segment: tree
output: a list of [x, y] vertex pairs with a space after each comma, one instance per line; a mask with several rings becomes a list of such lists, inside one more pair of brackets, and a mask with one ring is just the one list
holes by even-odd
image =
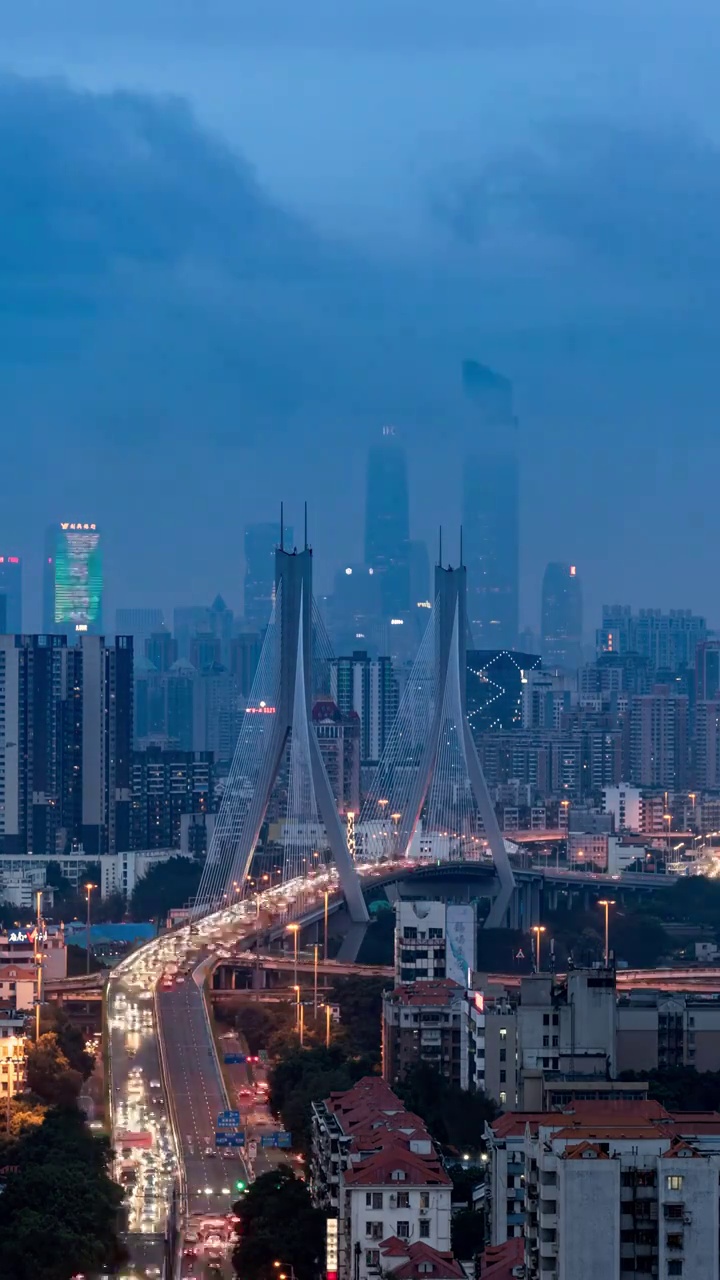
[[123, 1193], [108, 1176], [110, 1150], [106, 1139], [97, 1139], [90, 1133], [76, 1107], [49, 1110], [44, 1122], [20, 1140], [16, 1163], [17, 1171], [8, 1175], [5, 1191], [0, 1198], [0, 1275], [17, 1280], [68, 1280], [77, 1273], [90, 1274], [116, 1267], [126, 1257], [115, 1230]]
[[62, 1051], [56, 1033], [48, 1032], [40, 1036], [36, 1043], [30, 1045], [27, 1052], [26, 1066], [27, 1086], [31, 1094], [48, 1104], [70, 1107], [76, 1102], [81, 1088], [83, 1077], [81, 1072], [72, 1068], [68, 1059]]
[[436, 1143], [459, 1151], [480, 1149], [484, 1144], [485, 1123], [497, 1117], [498, 1110], [493, 1100], [481, 1091], [469, 1092], [449, 1083], [428, 1062], [418, 1061], [408, 1072], [396, 1090], [408, 1109], [422, 1118]]
[[54, 1033], [60, 1050], [67, 1060], [70, 1068], [79, 1073], [84, 1080], [88, 1079], [94, 1067], [94, 1056], [85, 1050], [85, 1039], [81, 1031], [71, 1020], [63, 1008], [58, 1003], [42, 1006], [40, 1025], [41, 1033]]
[[[67, 943], [67, 971], [68, 977], [84, 975], [87, 971], [87, 952], [86, 948], [75, 943]], [[104, 971], [107, 967], [91, 950], [90, 959], [90, 972], [94, 973]]]
[[466, 1208], [460, 1210], [452, 1215], [451, 1224], [451, 1245], [453, 1253], [457, 1258], [466, 1261], [473, 1259], [485, 1246], [485, 1227], [484, 1212]]
[[202, 871], [202, 864], [194, 859], [177, 856], [150, 868], [145, 876], [137, 882], [131, 898], [130, 913], [134, 921], [164, 920], [172, 909], [184, 907], [197, 893]]
[[349, 1058], [342, 1045], [334, 1044], [327, 1048], [323, 1045], [301, 1050], [296, 1039], [274, 1065], [269, 1078], [269, 1101], [272, 1111], [281, 1117], [284, 1128], [292, 1134], [293, 1146], [307, 1153], [310, 1147], [312, 1103], [321, 1101], [334, 1091], [346, 1090], [364, 1076], [372, 1073], [373, 1065], [368, 1059]]
[[331, 1000], [339, 1005], [341, 1034], [351, 1054], [368, 1055], [379, 1063], [381, 1047], [382, 994], [389, 984], [384, 978], [353, 976], [333, 979]]
[[279, 1272], [292, 1268], [298, 1280], [314, 1280], [321, 1268], [324, 1249], [325, 1215], [313, 1206], [308, 1189], [288, 1165], [283, 1164], [256, 1179], [246, 1194], [233, 1208], [240, 1220], [238, 1228], [239, 1239], [233, 1254], [234, 1270], [246, 1280], [277, 1280]]

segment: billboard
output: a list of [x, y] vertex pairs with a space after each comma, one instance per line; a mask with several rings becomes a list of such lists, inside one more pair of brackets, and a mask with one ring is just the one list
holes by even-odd
[[446, 921], [446, 976], [464, 987], [470, 985], [471, 980], [469, 976], [476, 967], [476, 912], [473, 904], [449, 904], [447, 908]]
[[53, 618], [55, 626], [80, 632], [98, 630], [101, 626], [102, 598], [102, 556], [99, 530], [96, 523], [63, 521], [54, 529], [54, 585]]

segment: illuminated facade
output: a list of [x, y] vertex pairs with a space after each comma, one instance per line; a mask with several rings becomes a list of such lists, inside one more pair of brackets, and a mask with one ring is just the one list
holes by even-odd
[[543, 656], [548, 667], [574, 671], [580, 664], [582, 657], [582, 626], [583, 622], [582, 591], [576, 566], [552, 561], [546, 567], [542, 588], [542, 630]]
[[60, 521], [47, 529], [44, 574], [44, 629], [46, 633], [60, 633], [68, 636], [87, 633], [99, 635], [102, 631], [102, 598], [103, 590], [102, 555], [99, 527], [95, 522]]

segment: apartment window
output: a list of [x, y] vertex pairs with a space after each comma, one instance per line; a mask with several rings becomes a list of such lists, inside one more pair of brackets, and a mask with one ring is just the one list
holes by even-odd
[[404, 1171], [400, 1169], [396, 1169], [392, 1171], [391, 1178], [394, 1181], [404, 1181], [406, 1176]]
[[366, 1207], [370, 1207], [374, 1209], [383, 1209], [383, 1192], [368, 1192], [366, 1195]]
[[410, 1208], [410, 1196], [409, 1192], [401, 1192], [397, 1194], [397, 1208]]
[[668, 1262], [668, 1268], [667, 1272], [668, 1276], [682, 1276], [683, 1272], [683, 1264], [681, 1259], [673, 1259]]
[[501, 1105], [505, 1105], [507, 1101], [507, 1096], [505, 1091], [501, 1091], [499, 1096], [499, 1100]]
[[367, 1221], [365, 1235], [372, 1239], [383, 1239], [383, 1225], [382, 1221]]
[[548, 1014], [544, 1014], [543, 1017], [543, 1025], [545, 1026], [549, 1026], [550, 1024], [550, 1015]]
[[683, 1175], [668, 1175], [666, 1181], [667, 1189], [670, 1191], [678, 1191], [682, 1190], [683, 1182]]
[[420, 1192], [420, 1209], [429, 1209], [430, 1205], [430, 1192]]
[[366, 1250], [365, 1257], [366, 1267], [379, 1267], [380, 1256], [379, 1250], [375, 1249]]
[[666, 1204], [664, 1210], [666, 1219], [680, 1219], [683, 1217], [684, 1209], [683, 1205], [679, 1203], [675, 1203], [673, 1204]]
[[543, 1039], [542, 1043], [544, 1048], [549, 1047], [550, 1040], [549, 1039], [549, 1035], [543, 1035]]
[[427, 1219], [421, 1219], [419, 1223], [419, 1237], [422, 1239], [426, 1239], [430, 1237], [430, 1221]]
[[502, 1047], [499, 1052], [499, 1062], [506, 1062], [506, 1048]]
[[499, 1076], [500, 1082], [501, 1083], [506, 1083], [506, 1070], [500, 1070]]
[[552, 1026], [555, 1027], [559, 1026], [559, 1014], [552, 1014]]
[[666, 1247], [670, 1250], [680, 1250], [683, 1246], [683, 1232], [673, 1232], [667, 1234], [666, 1241]]
[[500, 1028], [499, 1033], [499, 1039], [502, 1041], [507, 1038], [507, 1028]]
[[552, 1038], [552, 1047], [558, 1047], [559, 1043], [559, 1039], [558, 1035], [553, 1035]]
[[410, 1225], [408, 1220], [398, 1220], [396, 1223], [396, 1234], [399, 1239], [408, 1239], [410, 1234]]

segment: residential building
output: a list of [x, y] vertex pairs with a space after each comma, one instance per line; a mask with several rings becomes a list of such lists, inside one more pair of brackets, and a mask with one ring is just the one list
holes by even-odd
[[56, 857], [81, 844], [88, 855], [113, 852], [130, 841], [130, 761], [133, 727], [133, 654], [131, 637], [117, 637], [111, 645], [98, 636], [82, 634], [77, 645], [69, 646], [62, 635], [2, 636], [0, 644], [0, 852]]
[[464, 557], [468, 572], [467, 617], [477, 648], [511, 650], [516, 649], [519, 627], [519, 472], [516, 418], [514, 414], [511, 382], [474, 360], [465, 360], [461, 369], [469, 437], [477, 441], [477, 452], [466, 458], [463, 470], [462, 520]]
[[181, 840], [181, 820], [183, 814], [211, 812], [215, 807], [214, 784], [214, 759], [211, 752], [187, 752], [150, 748], [143, 751], [134, 751], [132, 759], [132, 824], [130, 845], [132, 849], [158, 849], [179, 848]]
[[[524, 1263], [527, 1280], [546, 1276], [551, 1280], [629, 1280], [639, 1273], [664, 1277], [701, 1277], [716, 1280], [720, 1272], [718, 1241], [718, 1185], [720, 1170], [720, 1113], [691, 1114], [669, 1113], [656, 1102], [625, 1103], [577, 1103], [556, 1112], [508, 1115], [488, 1128], [492, 1190], [492, 1242], [501, 1244], [510, 1229], [524, 1236]], [[520, 1170], [522, 1193], [507, 1184], [510, 1154], [513, 1170]]]
[[370, 658], [367, 650], [355, 650], [349, 656], [336, 659], [331, 664], [331, 695], [344, 717], [354, 713], [358, 716], [360, 727], [360, 753], [362, 762], [378, 761], [382, 755], [398, 710], [399, 702], [398, 682], [389, 657]]
[[582, 636], [583, 616], [582, 591], [576, 565], [552, 562], [547, 565], [543, 579], [541, 610], [543, 657], [548, 668], [575, 671], [580, 666], [582, 655]]
[[707, 640], [707, 624], [704, 618], [693, 615], [690, 610], [673, 610], [664, 615], [660, 610], [642, 609], [634, 616], [629, 606], [603, 606], [602, 624], [596, 635], [597, 654], [634, 654], [649, 659], [656, 670], [675, 672], [682, 668], [694, 668], [697, 646]]
[[[396, 1256], [422, 1268], [422, 1249], [434, 1251], [426, 1256], [427, 1264], [439, 1265], [436, 1253], [443, 1257], [443, 1270], [419, 1273], [442, 1276], [450, 1264], [451, 1181], [421, 1119], [407, 1112], [398, 1098], [381, 1079], [367, 1076], [349, 1090], [312, 1105], [312, 1150], [308, 1173], [313, 1202], [338, 1221], [338, 1280], [376, 1280]], [[455, 1270], [446, 1273], [454, 1278]]]
[[700, 791], [720, 791], [720, 696], [714, 699], [698, 701], [695, 707], [693, 742], [693, 784]]
[[630, 781], [637, 786], [671, 791], [684, 789], [687, 784], [688, 756], [688, 697], [672, 693], [670, 685], [656, 685], [651, 694], [633, 696], [631, 703], [630, 736]]
[[0, 1004], [0, 1100], [5, 1102], [24, 1090], [25, 1085], [27, 1041], [24, 1034], [27, 1017], [16, 1009], [14, 999]]
[[383, 993], [382, 1014], [382, 1047], [383, 1079], [392, 1085], [401, 1082], [409, 1070], [419, 1061], [429, 1063], [450, 1084], [466, 1090], [485, 1089], [484, 1015], [481, 998], [477, 1001], [473, 993], [447, 978], [403, 984]]
[[12, 1002], [17, 1010], [25, 1012], [32, 1010], [34, 1003], [36, 988], [36, 973], [34, 965], [21, 966], [17, 964], [0, 965], [0, 1002]]
[[344, 814], [350, 812], [356, 815], [360, 812], [360, 721], [354, 710], [344, 717], [336, 704], [330, 697], [315, 702], [312, 709], [312, 722], [337, 808], [339, 813]]
[[0, 967], [34, 968], [38, 949], [42, 959], [43, 979], [61, 979], [67, 977], [67, 951], [63, 926], [46, 926], [42, 931], [37, 948], [34, 923], [5, 930], [0, 936]]
[[164, 626], [164, 615], [162, 609], [150, 608], [118, 608], [115, 612], [115, 633], [119, 635], [132, 635], [134, 644], [134, 652], [141, 655], [145, 653], [145, 646], [154, 634], [162, 634]]
[[613, 817], [613, 829], [618, 832], [629, 831], [637, 832], [641, 830], [641, 789], [626, 783], [620, 783], [615, 786], [608, 786], [603, 788], [603, 811]]
[[192, 852], [187, 853], [179, 847], [124, 850], [115, 855], [105, 855], [100, 858], [101, 874], [101, 898], [106, 899], [111, 893], [120, 892], [126, 899], [130, 898], [137, 883], [147, 874], [150, 869], [176, 857], [194, 857]]
[[618, 996], [616, 1016], [616, 1061], [618, 1073], [626, 1070], [647, 1071], [690, 1066], [699, 1072], [720, 1071], [720, 995], [695, 994], [691, 990], [667, 992], [650, 990], [635, 990]]
[[697, 645], [695, 655], [695, 697], [698, 703], [716, 701], [720, 696], [720, 639], [703, 640]]
[[463, 987], [467, 987], [476, 964], [477, 922], [475, 905], [399, 899], [396, 905], [395, 943], [395, 984], [412, 983], [422, 979], [429, 980], [448, 978]]

